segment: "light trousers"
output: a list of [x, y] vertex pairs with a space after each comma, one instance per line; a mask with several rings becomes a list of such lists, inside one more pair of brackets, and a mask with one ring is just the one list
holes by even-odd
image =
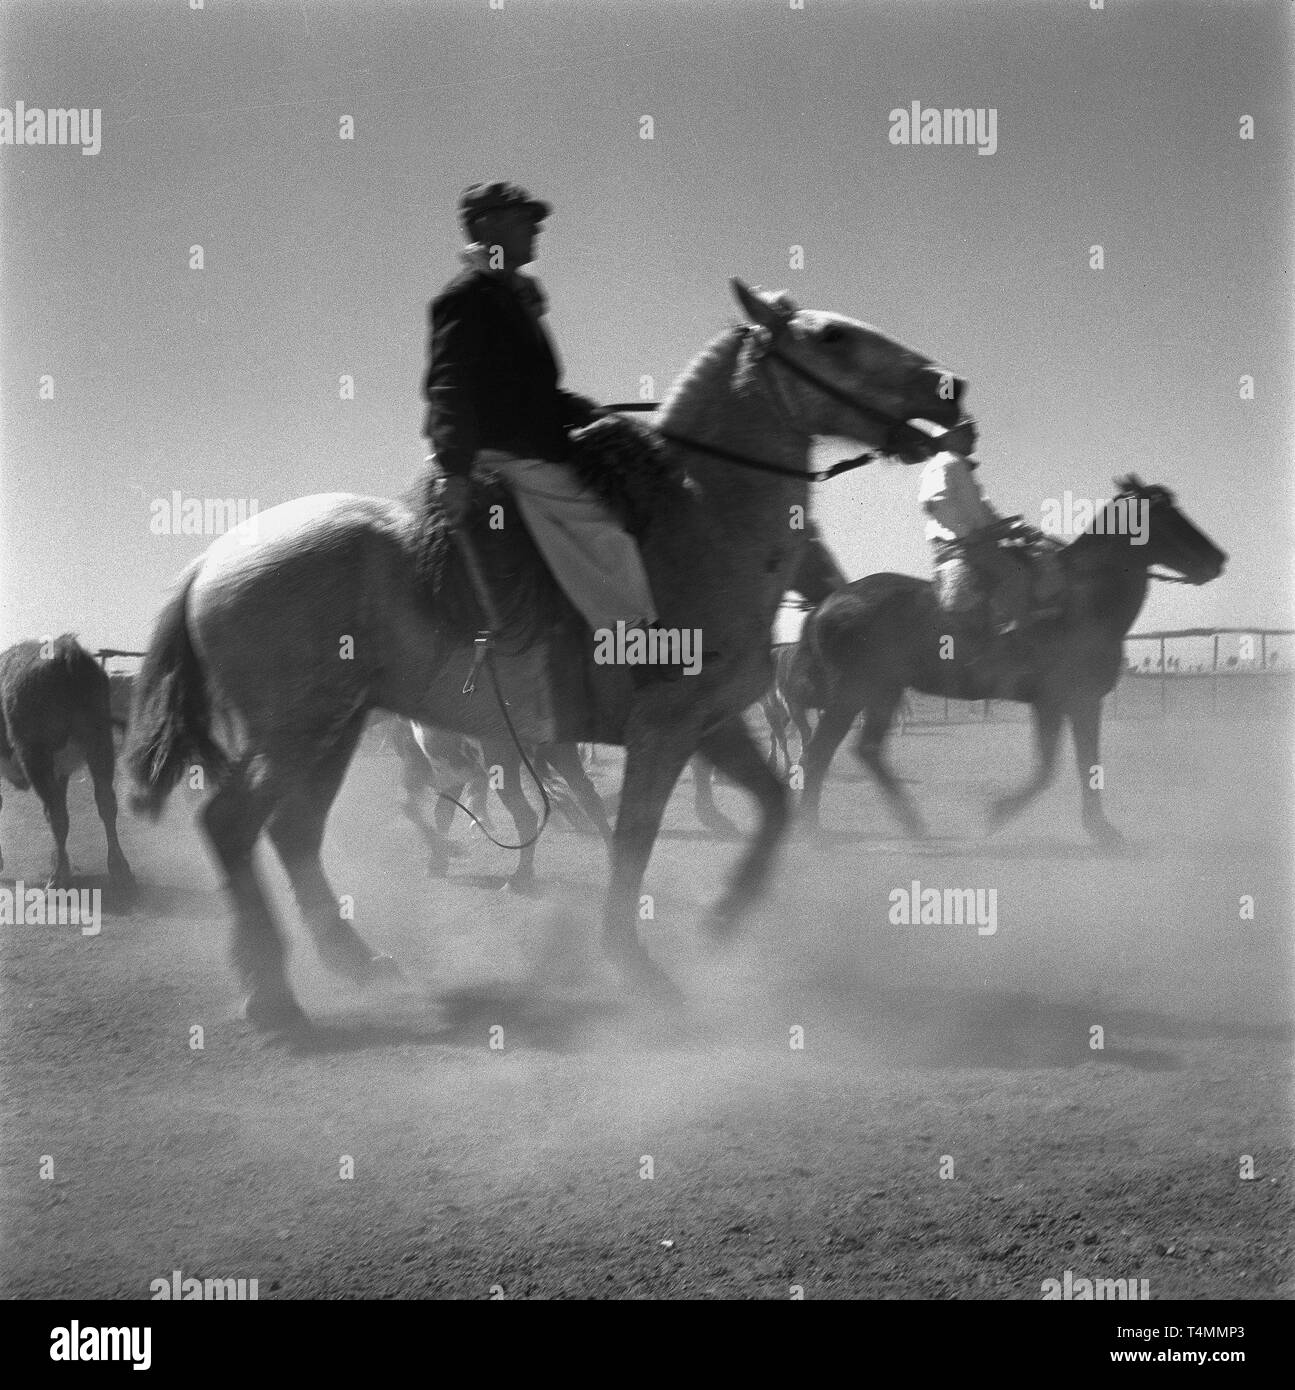
[[573, 470], [562, 464], [540, 459], [522, 458], [497, 450], [482, 450], [477, 461], [499, 472], [508, 484], [527, 527], [558, 583], [593, 629], [614, 628], [617, 622], [655, 622], [657, 612], [638, 545], [603, 502], [581, 484]]

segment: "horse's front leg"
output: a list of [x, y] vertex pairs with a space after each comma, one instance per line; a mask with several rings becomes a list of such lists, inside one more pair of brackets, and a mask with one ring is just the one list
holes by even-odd
[[729, 838], [736, 838], [741, 834], [736, 824], [719, 810], [714, 797], [714, 774], [710, 763], [703, 757], [695, 757], [692, 762], [694, 790], [694, 810], [699, 823], [713, 833]]
[[613, 832], [602, 798], [587, 773], [580, 755], [579, 746], [575, 744], [556, 744], [548, 747], [545, 752], [549, 763], [563, 778], [575, 796], [582, 811], [587, 815], [609, 850], [613, 839]]
[[1101, 800], [1101, 787], [1104, 781], [1100, 760], [1100, 726], [1102, 703], [1101, 696], [1088, 696], [1076, 701], [1069, 709], [1081, 795], [1082, 821], [1085, 830], [1096, 844], [1108, 849], [1117, 848], [1124, 843], [1124, 836], [1106, 817]]
[[1061, 709], [1050, 701], [1032, 706], [1034, 741], [1034, 764], [1028, 780], [1015, 791], [995, 799], [991, 804], [989, 816], [990, 833], [995, 831], [1015, 817], [1047, 787], [1052, 779], [1059, 742], [1062, 719]]
[[604, 913], [602, 939], [604, 950], [632, 989], [674, 1000], [680, 993], [661, 969], [653, 963], [639, 939], [637, 926], [640, 888], [666, 806], [683, 769], [700, 737], [700, 717], [682, 714], [671, 721], [649, 724], [637, 711], [631, 714], [621, 798], [613, 837], [611, 873]]
[[752, 735], [740, 717], [734, 716], [705, 734], [700, 746], [701, 754], [756, 798], [762, 814], [757, 832], [739, 863], [720, 901], [712, 908], [707, 918], [707, 928], [714, 937], [726, 937], [736, 930], [743, 912], [761, 895], [775, 862], [777, 849], [785, 837], [790, 817], [789, 792], [761, 756]]

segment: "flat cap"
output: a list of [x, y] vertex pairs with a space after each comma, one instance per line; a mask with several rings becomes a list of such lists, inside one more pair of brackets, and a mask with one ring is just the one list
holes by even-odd
[[551, 205], [533, 197], [518, 185], [505, 181], [473, 184], [462, 193], [459, 203], [459, 212], [461, 220], [466, 223], [487, 212], [506, 209], [524, 209], [530, 212], [535, 221], [542, 221], [552, 213]]

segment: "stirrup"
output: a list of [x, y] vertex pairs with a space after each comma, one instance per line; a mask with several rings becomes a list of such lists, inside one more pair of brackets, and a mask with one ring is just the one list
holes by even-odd
[[476, 690], [476, 677], [494, 643], [494, 633], [487, 628], [478, 631], [474, 639], [474, 653], [472, 662], [461, 692], [464, 695], [469, 695]]

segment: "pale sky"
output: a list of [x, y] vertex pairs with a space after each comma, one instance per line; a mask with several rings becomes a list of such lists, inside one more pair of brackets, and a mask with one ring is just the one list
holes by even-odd
[[[0, 643], [72, 629], [89, 645], [140, 646], [177, 573], [208, 541], [149, 532], [153, 498], [233, 496], [267, 506], [312, 491], [398, 492], [419, 463], [426, 301], [457, 269], [456, 197], [467, 182], [510, 177], [556, 205], [537, 262], [570, 387], [605, 400], [632, 398], [647, 373], [661, 396], [697, 350], [736, 315], [726, 287], [731, 274], [873, 323], [968, 377], [990, 500], [1037, 521], [1045, 498], [1109, 496], [1111, 475], [1133, 469], [1176, 490], [1185, 511], [1232, 557], [1224, 578], [1201, 590], [1156, 585], [1137, 627], [1292, 624], [1290, 5], [1136, 0], [1026, 2], [769, 0], [503, 0], [345, 3], [70, 3], [0, 4], [0, 106], [102, 108], [102, 151], [0, 146], [3, 469], [0, 497]], [[885, 466], [816, 489], [816, 513], [850, 577], [885, 569], [929, 574], [915, 471]], [[913, 103], [996, 110], [997, 152], [891, 145], [889, 111]], [[355, 400], [338, 399], [340, 375], [355, 377]], [[1104, 246], [1105, 270], [1088, 268], [1092, 244]], [[1255, 399], [1240, 400], [1241, 375], [1255, 377]], [[202, 245], [205, 269], [189, 269], [190, 246]], [[349, 114], [356, 139], [337, 138]]]

